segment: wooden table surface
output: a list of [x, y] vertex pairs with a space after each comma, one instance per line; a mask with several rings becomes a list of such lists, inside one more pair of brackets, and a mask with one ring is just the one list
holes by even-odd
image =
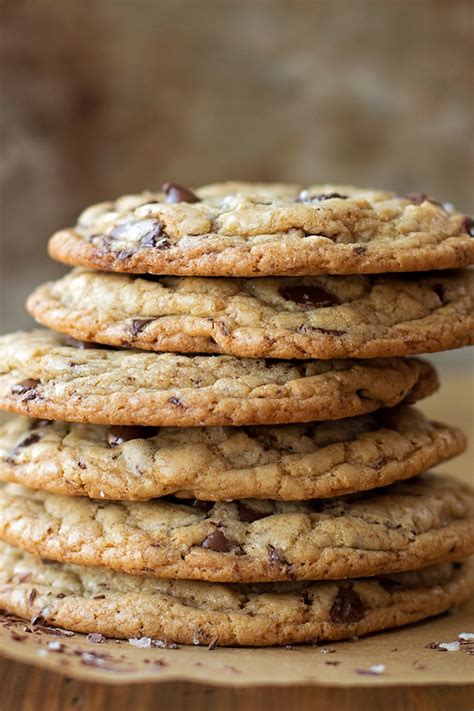
[[[81, 681], [6, 659], [0, 659], [0, 711], [109, 711], [147, 711], [152, 708], [170, 711], [281, 711], [317, 709], [321, 711], [380, 711], [385, 705], [392, 711], [445, 711], [451, 707], [459, 711], [471, 711], [474, 707], [474, 685], [457, 685], [441, 686], [393, 686], [357, 688], [326, 687], [318, 686], [237, 688], [213, 687], [183, 682], [152, 684], [136, 684], [115, 686]], [[454, 373], [447, 372], [444, 377], [442, 391], [425, 404], [423, 409], [434, 417], [460, 426], [472, 435], [474, 424], [472, 377], [468, 372]], [[472, 450], [444, 469], [455, 473], [472, 473]]]

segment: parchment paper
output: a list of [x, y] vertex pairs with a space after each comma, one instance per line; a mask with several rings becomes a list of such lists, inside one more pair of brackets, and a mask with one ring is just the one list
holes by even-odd
[[[104, 641], [98, 644], [90, 642], [83, 636], [64, 637], [47, 630], [0, 617], [0, 651], [4, 655], [26, 663], [41, 666], [70, 676], [103, 683], [161, 682], [179, 679], [213, 685], [237, 686], [319, 684], [338, 686], [453, 684], [468, 684], [474, 682], [474, 640], [460, 645], [458, 651], [443, 651], [425, 646], [431, 643], [456, 642], [459, 633], [474, 633], [474, 599], [459, 610], [403, 629], [376, 634], [356, 641], [333, 643], [312, 647], [297, 646], [291, 649], [212, 649], [182, 646], [177, 649], [137, 648], [126, 642]], [[474, 439], [472, 385], [469, 374], [446, 377], [444, 388], [424, 405], [422, 409], [435, 418], [459, 425]], [[442, 468], [462, 479], [472, 482], [472, 450]]]

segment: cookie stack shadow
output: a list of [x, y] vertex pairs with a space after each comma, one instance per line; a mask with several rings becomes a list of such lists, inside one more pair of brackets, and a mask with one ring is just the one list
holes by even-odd
[[455, 479], [426, 471], [464, 451], [464, 433], [448, 424], [432, 422], [413, 405], [438, 389], [436, 370], [417, 355], [466, 346], [474, 341], [473, 223], [450, 206], [427, 198], [333, 186], [308, 187], [227, 183], [193, 191], [170, 183], [161, 192], [130, 196], [86, 209], [75, 228], [60, 231], [50, 241], [50, 255], [74, 267], [63, 279], [38, 287], [28, 300], [28, 310], [45, 329], [0, 337], [0, 408], [15, 414], [0, 431], [0, 610], [45, 624], [117, 638], [150, 638], [158, 645], [174, 644], [267, 646], [343, 639], [411, 623], [461, 604], [474, 589], [474, 519], [472, 490]]

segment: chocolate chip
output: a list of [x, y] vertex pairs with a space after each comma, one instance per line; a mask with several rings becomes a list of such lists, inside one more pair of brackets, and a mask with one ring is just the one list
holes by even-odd
[[316, 307], [320, 308], [329, 306], [338, 303], [335, 297], [324, 289], [318, 286], [304, 285], [291, 285], [279, 288], [279, 294], [285, 299], [307, 307]]
[[340, 585], [330, 611], [331, 620], [335, 623], [354, 623], [359, 621], [365, 616], [365, 608], [358, 594], [353, 589], [352, 585]]
[[366, 253], [367, 251], [367, 247], [360, 245], [362, 246], [356, 246], [353, 250], [354, 253], [359, 256]]
[[232, 539], [227, 538], [221, 529], [216, 527], [202, 542], [200, 546], [218, 552], [230, 552], [239, 547]]
[[108, 429], [106, 436], [106, 440], [109, 447], [114, 447], [128, 441], [136, 439], [146, 439], [154, 436], [157, 434], [158, 428], [138, 426], [113, 426]]
[[188, 203], [195, 203], [200, 202], [200, 198], [187, 188], [174, 183], [164, 183], [162, 189], [166, 195], [166, 203], [179, 203], [183, 202]]
[[343, 195], [336, 192], [332, 193], [311, 195], [307, 190], [302, 190], [295, 202], [301, 202], [305, 204], [309, 204], [317, 202], [321, 202], [326, 200], [335, 198], [344, 199], [348, 199], [348, 195]]
[[240, 521], [250, 523], [268, 516], [268, 514], [264, 512], [258, 511], [254, 509], [246, 504], [242, 502], [237, 503], [238, 514]]
[[145, 247], [151, 247], [165, 250], [170, 248], [171, 243], [165, 230], [165, 226], [163, 222], [159, 220], [150, 221], [150, 228], [143, 236], [141, 240], [141, 245]]
[[156, 319], [150, 318], [148, 319], [133, 319], [130, 328], [130, 332], [132, 336], [137, 336], [141, 331], [145, 329], [147, 325], [154, 321]]
[[463, 230], [471, 236], [474, 236], [474, 219], [468, 216], [466, 216], [463, 221], [463, 225], [462, 226]]
[[24, 395], [23, 400], [26, 401], [31, 400], [36, 398], [37, 394], [35, 390], [40, 383], [38, 379], [28, 378], [19, 383], [15, 384], [11, 387], [11, 394], [20, 395]]

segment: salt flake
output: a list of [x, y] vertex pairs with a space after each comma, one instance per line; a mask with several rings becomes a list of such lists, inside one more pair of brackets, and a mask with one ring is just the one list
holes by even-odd
[[128, 640], [130, 644], [136, 647], [141, 648], [147, 648], [151, 647], [152, 643], [152, 642], [151, 638], [147, 637], [143, 637], [139, 638], [132, 638]]
[[451, 652], [459, 651], [460, 649], [460, 644], [459, 640], [454, 642], [443, 643], [439, 643], [438, 647], [441, 649], [445, 649], [446, 651]]

